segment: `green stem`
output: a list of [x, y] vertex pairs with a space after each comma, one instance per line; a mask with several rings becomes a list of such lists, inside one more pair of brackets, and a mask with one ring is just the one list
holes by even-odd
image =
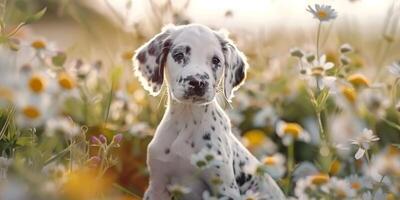
[[369, 166], [370, 162], [370, 161], [368, 149], [366, 149], [365, 154], [365, 156], [367, 160], [367, 163]]
[[286, 195], [290, 195], [289, 194], [291, 187], [291, 180], [292, 172], [294, 168], [295, 157], [294, 156], [294, 140], [288, 147], [288, 167], [287, 184], [286, 191]]
[[320, 134], [321, 140], [325, 142], [326, 139], [323, 126], [321, 115], [321, 112], [319, 111], [317, 111], [317, 115], [318, 123]]
[[26, 23], [20, 23], [18, 26], [9, 33], [8, 32], [7, 37], [10, 37], [16, 34], [25, 24]]
[[317, 36], [316, 50], [317, 54], [317, 59], [319, 59], [319, 43], [320, 39], [321, 25], [322, 24], [320, 21], [318, 25]]
[[112, 81], [111, 86], [111, 88], [108, 101], [106, 109], [105, 122], [109, 121], [108, 120], [110, 109], [112, 101], [113, 94], [113, 90], [114, 84]]

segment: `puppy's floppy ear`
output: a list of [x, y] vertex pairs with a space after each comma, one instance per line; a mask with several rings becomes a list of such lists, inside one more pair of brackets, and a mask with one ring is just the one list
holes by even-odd
[[237, 90], [244, 81], [246, 76], [246, 73], [248, 66], [247, 60], [244, 54], [240, 51], [237, 48], [233, 43], [228, 37], [228, 33], [225, 31], [220, 31], [216, 33], [219, 40], [221, 44], [223, 54], [224, 54], [225, 63], [224, 72], [223, 82], [224, 86], [224, 94], [229, 103], [234, 95], [233, 93]]
[[136, 54], [133, 58], [134, 68], [135, 75], [138, 77], [140, 82], [146, 91], [147, 90], [151, 95], [155, 96], [159, 94], [164, 78], [164, 67], [170, 47], [171, 47], [172, 43], [171, 39], [169, 38], [170, 34], [176, 29], [172, 24], [163, 28], [162, 32], [158, 34], [146, 43], [136, 50]]

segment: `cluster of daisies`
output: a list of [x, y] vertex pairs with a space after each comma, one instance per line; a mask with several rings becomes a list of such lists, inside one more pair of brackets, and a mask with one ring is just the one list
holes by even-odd
[[[78, 94], [75, 76], [62, 67], [66, 58], [64, 53], [56, 50], [52, 45], [48, 44], [43, 40], [35, 40], [27, 42], [21, 42], [15, 39], [6, 44], [2, 44], [0, 47], [1, 64], [0, 69], [2, 76], [0, 83], [0, 105], [2, 109], [9, 108], [9, 112], [15, 112], [16, 122], [19, 127], [32, 128], [47, 125], [50, 130], [60, 129], [71, 136], [77, 135], [80, 131], [79, 127], [75, 127], [73, 122], [62, 114], [60, 109], [67, 98], [74, 97], [78, 97], [79, 93]], [[53, 134], [53, 131], [48, 132]]]

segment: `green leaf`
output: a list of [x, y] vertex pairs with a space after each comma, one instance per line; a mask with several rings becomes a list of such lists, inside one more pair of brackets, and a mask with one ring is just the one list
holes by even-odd
[[44, 8], [38, 12], [33, 15], [29, 16], [25, 21], [25, 24], [30, 24], [37, 21], [43, 17], [47, 10], [47, 7]]
[[35, 137], [31, 136], [20, 136], [19, 138], [18, 136], [17, 143], [18, 145], [23, 146], [32, 146], [36, 144], [36, 142], [37, 142]]
[[52, 61], [53, 65], [60, 67], [63, 66], [66, 60], [66, 54], [62, 52], [58, 52], [57, 55], [56, 55], [52, 57]]

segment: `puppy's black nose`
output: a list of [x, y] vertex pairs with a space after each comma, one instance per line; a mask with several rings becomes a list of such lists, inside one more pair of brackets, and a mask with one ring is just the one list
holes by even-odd
[[199, 80], [195, 78], [190, 78], [190, 81], [189, 79], [188, 84], [190, 87], [189, 89], [191, 94], [199, 96], [203, 96], [205, 93], [208, 86], [208, 82], [203, 80]]

